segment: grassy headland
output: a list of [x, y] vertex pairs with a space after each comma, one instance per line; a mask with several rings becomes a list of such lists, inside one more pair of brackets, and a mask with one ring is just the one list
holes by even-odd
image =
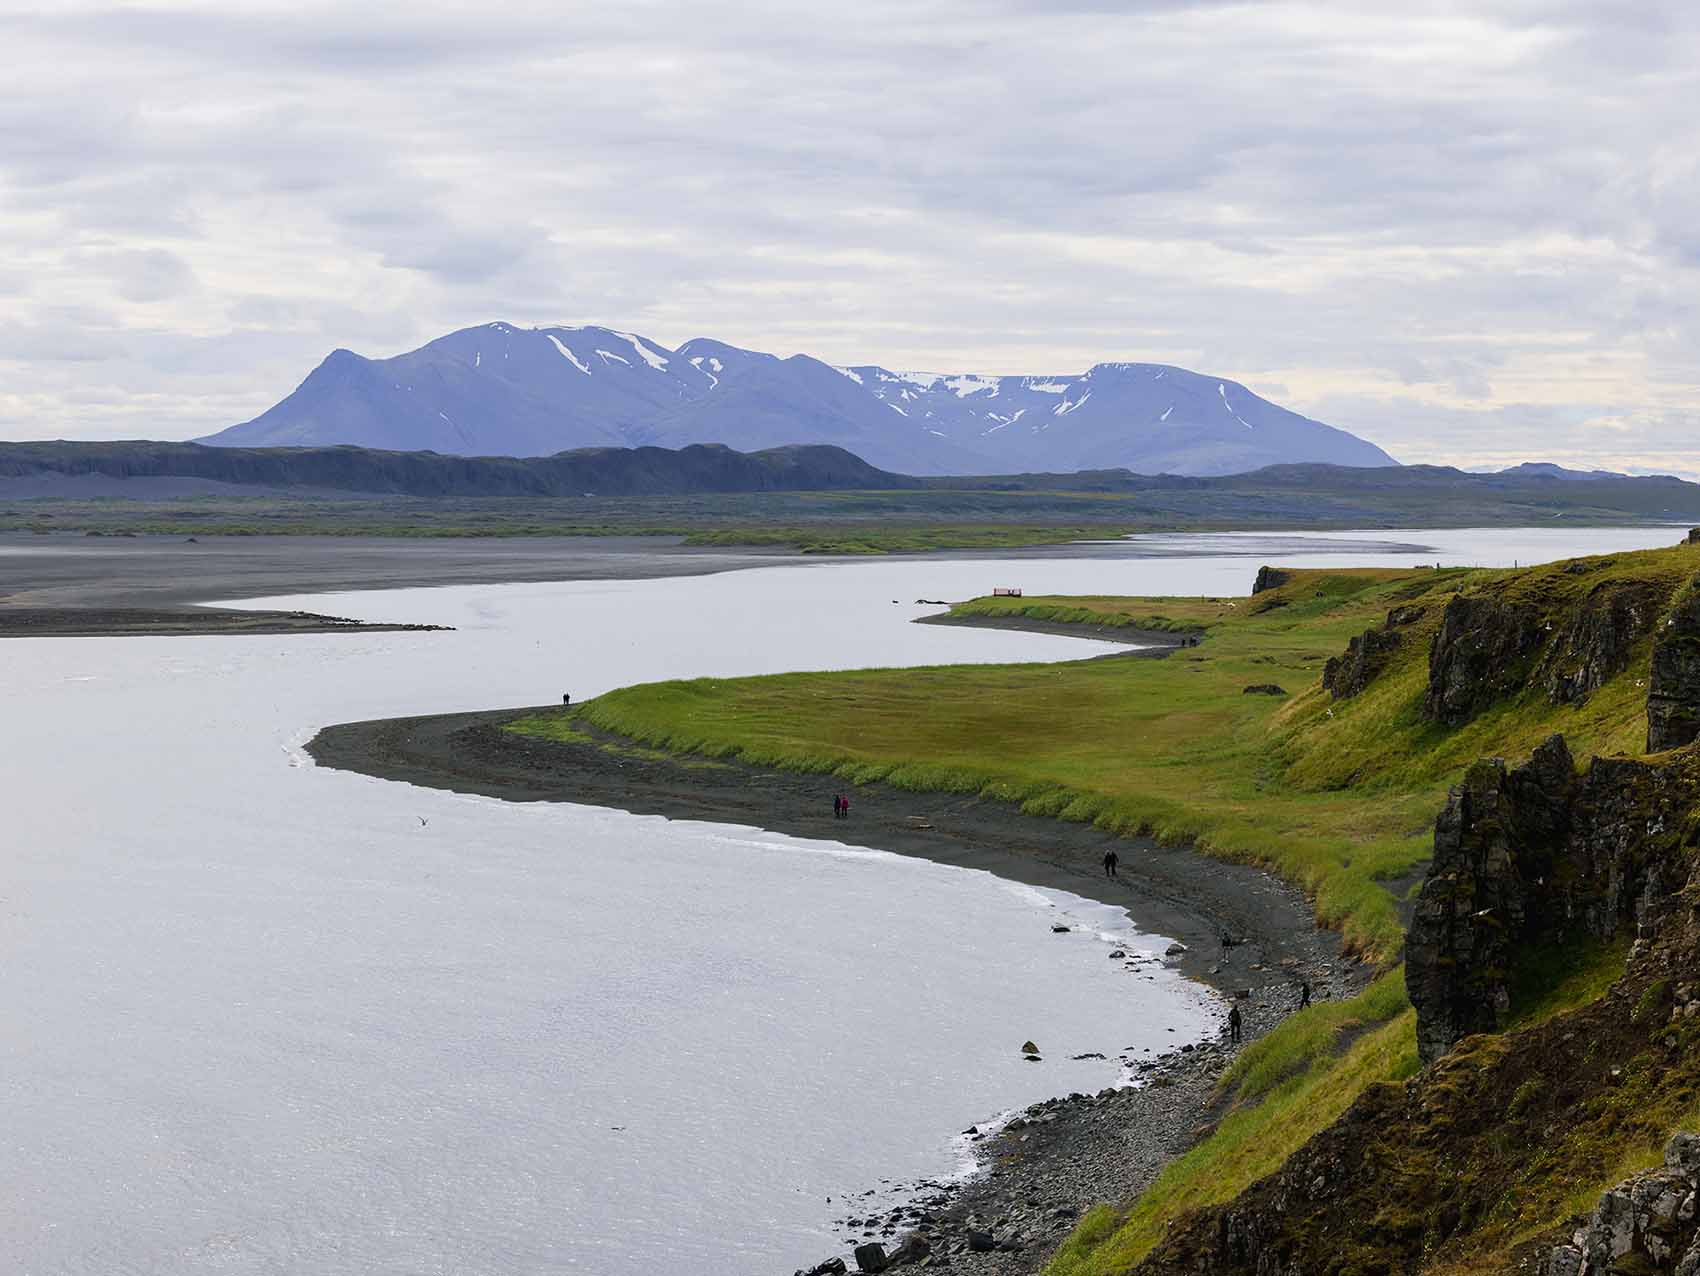
[[[1700, 567], [1700, 547], [1617, 555], [1601, 572], [1577, 575], [1556, 566], [1511, 570], [1360, 569], [1294, 571], [1280, 587], [1245, 599], [981, 599], [961, 606], [961, 615], [1081, 616], [1081, 623], [1164, 628], [1204, 626], [1205, 641], [1162, 660], [877, 670], [666, 682], [615, 690], [580, 710], [593, 725], [658, 747], [927, 790], [974, 792], [1020, 802], [1026, 811], [1174, 841], [1190, 840], [1208, 854], [1266, 864], [1313, 894], [1319, 922], [1340, 927], [1354, 950], [1391, 960], [1403, 939], [1397, 899], [1425, 858], [1434, 815], [1461, 769], [1485, 753], [1525, 753], [1552, 731], [1564, 731], [1577, 754], [1635, 751], [1644, 728], [1644, 692], [1629, 675], [1614, 678], [1579, 705], [1555, 704], [1532, 686], [1454, 729], [1428, 720], [1421, 712], [1429, 643], [1454, 592], [1488, 589], [1562, 614], [1605, 581], [1643, 580], [1669, 592]], [[1386, 667], [1362, 694], [1336, 703], [1317, 681], [1323, 664], [1398, 606], [1413, 612]], [[1289, 696], [1245, 694], [1246, 687], [1274, 683]]]
[[[1640, 753], [1645, 740], [1645, 676], [1657, 620], [1700, 567], [1700, 545], [1514, 570], [1293, 570], [1278, 587], [1241, 600], [984, 598], [957, 607], [962, 616], [1022, 616], [1050, 623], [1202, 629], [1204, 641], [1164, 659], [883, 670], [668, 682], [614, 691], [580, 707], [584, 721], [655, 748], [936, 791], [973, 792], [1020, 802], [1027, 812], [1193, 843], [1206, 854], [1264, 864], [1311, 892], [1318, 921], [1341, 928], [1352, 948], [1389, 972], [1358, 999], [1298, 1013], [1247, 1051], [1224, 1080], [1217, 1127], [1128, 1208], [1096, 1210], [1052, 1261], [1057, 1276], [1105, 1276], [1130, 1270], [1188, 1211], [1230, 1199], [1274, 1170], [1372, 1087], [1417, 1072], [1413, 1019], [1396, 961], [1404, 935], [1400, 909], [1429, 853], [1434, 817], [1462, 770], [1481, 755], [1524, 756], [1551, 732], [1564, 732], [1575, 755]], [[1458, 725], [1423, 708], [1430, 691], [1430, 652], [1449, 602], [1460, 593], [1518, 612], [1553, 639], [1542, 656], [1491, 671], [1505, 684]], [[1532, 954], [1512, 1011], [1520, 1029], [1593, 1001], [1622, 970], [1623, 948]], [[1597, 1165], [1481, 1235], [1484, 1254], [1540, 1228], [1644, 1155], [1665, 1118], [1614, 1134], [1588, 1133]], [[1644, 616], [1624, 659], [1580, 696], [1560, 694], [1586, 657], [1577, 641], [1609, 601], [1629, 598]], [[1391, 637], [1362, 689], [1338, 699], [1320, 684], [1323, 664], [1369, 628]], [[520, 725], [527, 732], [571, 730], [570, 722], [553, 716]], [[1274, 683], [1287, 695], [1246, 694], [1248, 686]]]

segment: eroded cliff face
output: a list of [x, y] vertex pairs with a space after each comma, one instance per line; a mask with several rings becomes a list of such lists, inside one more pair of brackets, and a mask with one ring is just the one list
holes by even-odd
[[1406, 944], [1408, 994], [1418, 1013], [1418, 1046], [1423, 1062], [1432, 1062], [1466, 1034], [1498, 1030], [1510, 1008], [1510, 981], [1515, 960], [1532, 939], [1563, 923], [1560, 880], [1574, 875], [1560, 872], [1557, 862], [1570, 835], [1577, 784], [1571, 755], [1562, 738], [1554, 735], [1523, 766], [1508, 770], [1500, 759], [1478, 761], [1454, 789], [1436, 823], [1433, 860], [1417, 903]]
[[1322, 677], [1322, 685], [1336, 701], [1353, 697], [1365, 690], [1390, 662], [1403, 643], [1401, 629], [1422, 618], [1423, 609], [1414, 605], [1392, 608], [1383, 624], [1369, 629], [1349, 641], [1347, 649], [1342, 655], [1330, 658], [1326, 663]]
[[1466, 1035], [1502, 1028], [1510, 1005], [1510, 982], [1518, 960], [1545, 947], [1649, 935], [1690, 870], [1685, 838], [1700, 824], [1700, 793], [1691, 759], [1678, 766], [1623, 758], [1596, 758], [1579, 780], [1561, 736], [1545, 742], [1525, 765], [1508, 770], [1497, 758], [1478, 762], [1452, 792], [1436, 826], [1433, 859], [1407, 935], [1406, 987], [1418, 1015], [1418, 1048], [1423, 1062], [1433, 1062]]
[[1447, 604], [1440, 627], [1430, 647], [1429, 682], [1423, 705], [1424, 716], [1448, 725], [1461, 725], [1485, 707], [1521, 688], [1525, 684], [1527, 665], [1541, 640], [1541, 617], [1491, 596], [1458, 594]]
[[[1465, 723], [1491, 705], [1536, 684], [1553, 704], [1577, 704], [1627, 668], [1636, 645], [1651, 631], [1668, 598], [1668, 587], [1644, 580], [1606, 580], [1574, 603], [1554, 608], [1495, 593], [1457, 594], [1448, 604], [1430, 649], [1429, 683], [1422, 710], [1432, 720], [1454, 726]], [[1578, 560], [1579, 576], [1606, 569], [1610, 561]]]
[[1647, 751], [1658, 752], [1685, 745], [1700, 737], [1700, 580], [1696, 581], [1681, 595], [1655, 637], [1649, 678]]
[[[1479, 763], [1449, 801], [1409, 968], [1429, 1065], [1409, 1081], [1373, 1086], [1334, 1124], [1235, 1201], [1185, 1217], [1136, 1270], [1166, 1276], [1339, 1276], [1441, 1269], [1472, 1254], [1469, 1270], [1515, 1270], [1553, 1276], [1678, 1272], [1693, 1247], [1697, 1178], [1689, 1144], [1664, 1174], [1639, 1176], [1579, 1226], [1561, 1222], [1574, 1186], [1594, 1181], [1630, 1146], [1663, 1135], [1689, 1112], [1700, 1080], [1700, 755], [1690, 750], [1650, 762], [1600, 758], [1578, 777], [1562, 741], [1553, 738], [1521, 767]], [[1588, 936], [1636, 935], [1622, 976], [1599, 1001], [1525, 1029], [1486, 1035], [1504, 1012], [1502, 972], [1519, 943], [1537, 942], [1548, 925], [1576, 944]]]

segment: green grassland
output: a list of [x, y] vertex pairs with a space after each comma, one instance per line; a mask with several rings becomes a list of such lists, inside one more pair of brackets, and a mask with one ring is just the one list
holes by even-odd
[[1161, 606], [1144, 605], [1152, 601], [1110, 596], [1022, 597], [981, 597], [953, 606], [951, 617], [1037, 620], [1045, 623], [1142, 629], [1159, 632], [1198, 633], [1234, 615], [1247, 604], [1245, 599], [1181, 598], [1161, 600]]

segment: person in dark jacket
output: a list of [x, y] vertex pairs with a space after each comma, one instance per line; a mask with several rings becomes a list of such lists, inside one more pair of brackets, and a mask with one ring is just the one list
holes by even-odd
[[1239, 1043], [1242, 1039], [1242, 1017], [1239, 1007], [1236, 1005], [1231, 1007], [1228, 1020], [1230, 1043]]
[[1107, 877], [1116, 879], [1119, 860], [1117, 851], [1111, 850], [1104, 855], [1103, 866]]

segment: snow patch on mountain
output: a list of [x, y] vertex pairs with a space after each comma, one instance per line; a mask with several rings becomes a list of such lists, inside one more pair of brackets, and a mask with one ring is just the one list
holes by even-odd
[[652, 349], [646, 341], [632, 334], [611, 330], [614, 334], [629, 343], [640, 357], [653, 369], [662, 370], [666, 369], [669, 363], [669, 359], [657, 352], [659, 348]]
[[582, 373], [586, 375], [592, 375], [589, 367], [584, 363], [558, 338], [552, 334], [546, 334], [549, 340], [560, 354], [568, 360]]
[[1255, 428], [1235, 411], [1228, 401], [1225, 384], [1218, 382], [1217, 389], [1222, 401], [1223, 407], [1248, 430]]

